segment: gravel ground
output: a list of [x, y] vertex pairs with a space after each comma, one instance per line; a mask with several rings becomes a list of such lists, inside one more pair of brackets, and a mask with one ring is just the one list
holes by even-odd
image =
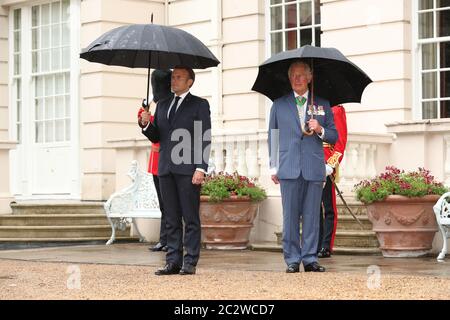
[[228, 299], [232, 300], [263, 299], [398, 299], [447, 299], [450, 291], [450, 279], [430, 276], [382, 275], [379, 283], [376, 276], [366, 276], [362, 274], [329, 272], [323, 273], [306, 273], [288, 274], [281, 272], [222, 270], [217, 270], [210, 268], [198, 268], [196, 276], [154, 276], [155, 267], [114, 265], [54, 263], [35, 262], [3, 259], [0, 262], [0, 300], [13, 299], [80, 299], [84, 300], [95, 299], [155, 299], [159, 300], [174, 299]]

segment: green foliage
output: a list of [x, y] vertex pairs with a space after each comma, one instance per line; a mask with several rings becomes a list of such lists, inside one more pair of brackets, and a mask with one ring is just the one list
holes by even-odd
[[244, 197], [247, 196], [253, 201], [259, 201], [263, 200], [267, 197], [264, 189], [256, 185], [255, 182], [244, 176], [239, 175], [236, 171], [233, 175], [220, 172], [220, 173], [208, 176], [201, 188], [201, 195], [210, 196], [210, 201], [219, 202], [224, 199], [230, 198], [232, 196]]
[[354, 191], [358, 200], [367, 204], [376, 201], [382, 201], [389, 195], [400, 195], [410, 197], [421, 197], [427, 195], [441, 195], [449, 190], [441, 183], [435, 181], [434, 177], [430, 175], [430, 171], [419, 167], [417, 171], [407, 172], [404, 171], [392, 166], [388, 166], [385, 171], [378, 176], [370, 180], [363, 180], [354, 186]]

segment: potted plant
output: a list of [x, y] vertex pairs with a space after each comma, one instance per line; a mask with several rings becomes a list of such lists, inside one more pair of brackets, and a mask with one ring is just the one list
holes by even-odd
[[253, 221], [256, 216], [259, 202], [266, 198], [265, 190], [259, 186], [252, 180], [235, 172], [234, 174], [228, 174], [221, 172], [206, 177], [201, 189], [200, 217], [202, 232], [202, 241], [207, 249], [245, 249], [248, 245], [250, 232], [253, 225]]
[[434, 213], [432, 208], [441, 195], [449, 190], [441, 183], [436, 181], [429, 171], [420, 167], [417, 171], [406, 172], [393, 166], [388, 166], [384, 172], [370, 180], [364, 180], [354, 186], [357, 199], [367, 205], [367, 213], [380, 244], [380, 248], [384, 257], [417, 257], [426, 255], [431, 251], [434, 235], [438, 230]]

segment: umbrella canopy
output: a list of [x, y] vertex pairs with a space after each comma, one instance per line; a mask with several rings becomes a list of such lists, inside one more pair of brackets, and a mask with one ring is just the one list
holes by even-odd
[[197, 38], [185, 31], [176, 28], [154, 24], [135, 24], [116, 28], [107, 32], [94, 41], [86, 48], [82, 50], [80, 57], [89, 61], [110, 65], [123, 66], [133, 68], [145, 68], [168, 69], [173, 68], [178, 65], [182, 65], [195, 69], [202, 69], [210, 67], [217, 66], [220, 62], [204, 44]]
[[360, 102], [362, 94], [365, 88], [372, 80], [358, 67], [350, 61], [338, 50], [334, 48], [323, 48], [307, 45], [297, 49], [281, 52], [273, 56], [260, 65], [258, 75], [252, 89], [265, 95], [272, 100], [274, 100], [288, 93], [292, 90], [288, 77], [288, 69], [291, 63], [297, 59], [303, 59], [312, 66], [313, 74], [314, 94], [320, 96], [329, 100], [331, 105], [336, 105], [341, 103], [356, 102]]

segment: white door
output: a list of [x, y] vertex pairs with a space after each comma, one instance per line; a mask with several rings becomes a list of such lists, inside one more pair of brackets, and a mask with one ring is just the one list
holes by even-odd
[[[20, 30], [22, 48], [19, 55], [14, 50], [12, 58], [14, 63], [21, 66], [19, 74], [14, 74], [13, 82], [22, 86], [21, 95], [13, 94], [12, 99], [19, 99], [20, 104], [12, 100], [12, 105], [17, 105], [16, 119], [11, 120], [17, 127], [16, 134], [19, 145], [16, 151], [12, 153], [13, 166], [12, 164], [13, 189], [17, 198], [78, 198], [79, 194], [77, 114], [78, 98], [78, 30], [80, 21], [73, 16], [78, 16], [79, 6], [78, 0], [55, 0], [51, 2], [25, 6], [13, 10], [11, 25], [20, 25]], [[15, 34], [19, 29], [13, 28]]]

